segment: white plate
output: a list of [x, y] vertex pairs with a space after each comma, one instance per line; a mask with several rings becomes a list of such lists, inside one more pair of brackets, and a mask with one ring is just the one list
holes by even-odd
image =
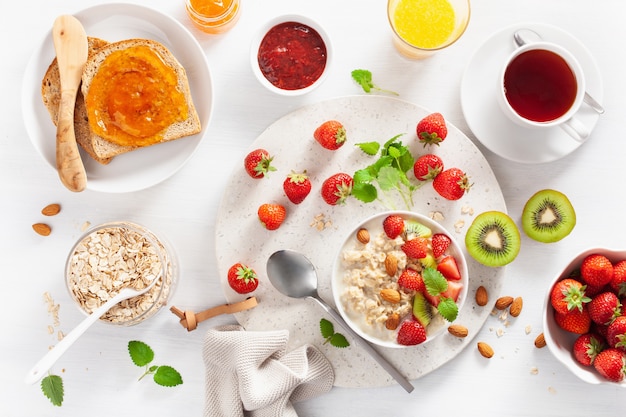
[[[83, 25], [88, 36], [97, 37], [110, 42], [131, 38], [145, 38], [160, 42], [168, 48], [184, 67], [187, 73], [192, 94], [202, 125], [202, 131], [198, 134], [116, 156], [108, 165], [101, 165], [80, 150], [87, 174], [87, 188], [91, 190], [116, 193], [137, 191], [155, 185], [168, 178], [180, 169], [195, 151], [206, 131], [212, 111], [213, 91], [209, 67], [203, 50], [189, 31], [177, 21], [155, 10], [139, 5], [113, 3], [91, 7], [74, 15]], [[55, 151], [55, 128], [41, 98], [41, 83], [47, 69], [55, 56], [51, 30], [35, 51], [26, 67], [23, 84], [22, 111], [27, 131], [34, 146], [56, 172]]]
[[[517, 125], [505, 116], [497, 103], [496, 94], [498, 76], [504, 61], [516, 47], [513, 38], [513, 33], [520, 28], [529, 28], [540, 34], [544, 40], [558, 44], [569, 50], [579, 61], [585, 74], [587, 92], [601, 103], [603, 98], [602, 79], [595, 60], [583, 44], [570, 34], [557, 27], [543, 24], [525, 23], [508, 27], [492, 35], [473, 55], [464, 73], [461, 88], [461, 103], [463, 112], [469, 127], [474, 134], [489, 150], [502, 157], [512, 161], [523, 163], [542, 163], [554, 161], [569, 154], [582, 145], [558, 127], [543, 131], [527, 129]], [[584, 103], [577, 116], [591, 132], [600, 116]]]
[[[331, 274], [334, 260], [346, 235], [363, 219], [387, 209], [378, 202], [364, 204], [351, 197], [344, 206], [328, 206], [320, 197], [320, 186], [324, 179], [337, 172], [343, 171], [350, 174], [372, 163], [374, 157], [365, 156], [354, 144], [373, 140], [383, 143], [397, 134], [405, 133], [401, 141], [409, 146], [414, 156], [426, 152], [421, 144], [417, 143], [415, 128], [418, 121], [431, 111], [395, 98], [362, 95], [334, 99], [302, 107], [274, 122], [254, 141], [249, 150], [261, 147], [266, 149], [274, 156], [273, 165], [278, 169], [267, 178], [256, 180], [249, 177], [241, 164], [231, 175], [218, 214], [216, 228], [216, 251], [222, 287], [228, 302], [236, 302], [245, 298], [229, 288], [226, 277], [228, 268], [236, 262], [243, 262], [254, 268], [260, 276], [260, 284], [254, 294], [259, 300], [259, 306], [237, 315], [237, 320], [248, 330], [289, 329], [291, 349], [309, 342], [320, 348], [335, 367], [335, 385], [356, 387], [389, 385], [395, 381], [354, 343], [347, 349], [339, 349], [324, 343], [319, 330], [319, 320], [327, 316], [319, 306], [310, 300], [291, 300], [273, 288], [266, 275], [266, 262], [270, 255], [279, 249], [292, 249], [304, 253], [317, 268], [320, 296], [332, 305]], [[445, 200], [438, 196], [429, 183], [415, 191], [413, 211], [427, 215], [439, 211], [446, 217], [439, 223], [453, 232], [458, 221], [466, 222], [455, 236], [461, 243], [474, 216], [462, 213], [465, 206], [473, 208], [475, 215], [486, 210], [507, 210], [497, 181], [488, 163], [478, 149], [460, 130], [449, 124], [449, 134], [441, 146], [427, 149], [441, 155], [445, 165], [461, 167], [467, 172], [474, 184], [469, 194], [454, 202]], [[381, 353], [411, 379], [418, 378], [436, 369], [456, 356], [472, 340], [471, 336], [463, 340], [451, 337], [439, 337], [428, 344], [404, 349], [380, 348]], [[470, 276], [468, 294], [473, 294], [478, 286], [485, 285], [494, 301], [499, 293], [505, 270], [485, 267], [475, 262], [465, 251]], [[313, 138], [312, 133], [319, 124], [331, 118], [341, 121], [346, 126], [349, 142], [336, 151], [324, 150]], [[313, 184], [311, 194], [299, 205], [291, 204], [283, 193], [282, 184], [286, 175], [292, 170], [301, 171], [306, 169]], [[284, 204], [287, 209], [287, 219], [276, 231], [266, 231], [258, 222], [257, 209], [261, 203], [273, 201]], [[491, 307], [478, 308], [469, 296], [456, 321], [468, 327], [470, 336], [476, 335], [490, 313]], [[311, 225], [318, 214], [333, 224], [320, 231]]]

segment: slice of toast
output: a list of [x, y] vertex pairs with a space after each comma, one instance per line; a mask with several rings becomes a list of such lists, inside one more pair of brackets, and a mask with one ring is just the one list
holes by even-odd
[[[172, 124], [165, 130], [159, 143], [170, 141], [199, 133], [201, 129], [201, 123], [192, 99], [186, 72], [184, 68], [170, 51], [162, 44], [153, 40], [143, 39], [127, 39], [121, 41], [110, 43], [99, 49], [89, 57], [83, 73], [81, 89], [84, 97], [88, 96], [91, 83], [100, 66], [112, 52], [136, 46], [147, 46], [153, 49], [169, 67], [175, 71], [178, 82], [177, 89], [184, 94], [188, 110], [186, 119]], [[134, 146], [122, 146], [107, 140], [92, 133], [91, 138], [93, 150], [100, 159], [111, 158], [138, 148]]]
[[[75, 134], [77, 142], [93, 159], [102, 164], [108, 164], [111, 159], [101, 152], [97, 151], [95, 147], [99, 146], [97, 138], [93, 138], [89, 127], [86, 106], [85, 108], [84, 97], [80, 89], [77, 91], [76, 103], [74, 113], [74, 120]], [[61, 90], [59, 69], [56, 57], [49, 66], [42, 81], [41, 91], [42, 99], [50, 115], [51, 119], [55, 126], [58, 124], [58, 110], [61, 99]], [[88, 37], [88, 55], [91, 56], [99, 49], [109, 42], [98, 38]]]

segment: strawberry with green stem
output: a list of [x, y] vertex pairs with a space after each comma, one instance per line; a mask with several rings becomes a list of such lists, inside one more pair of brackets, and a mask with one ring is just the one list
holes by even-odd
[[460, 169], [455, 167], [456, 168], [450, 168], [445, 170], [435, 177], [432, 183], [434, 189], [439, 195], [448, 200], [459, 200], [465, 193], [469, 192], [472, 185], [469, 181], [469, 179], [466, 173]]
[[602, 337], [594, 333], [586, 333], [577, 337], [573, 345], [573, 354], [576, 361], [584, 366], [591, 366], [596, 357], [605, 347], [604, 341]]
[[267, 177], [269, 173], [277, 170], [273, 165], [272, 167], [273, 156], [271, 156], [267, 150], [259, 148], [248, 153], [244, 159], [244, 167], [249, 176], [255, 179], [261, 179]]
[[597, 355], [593, 363], [594, 368], [606, 379], [613, 382], [622, 382], [626, 376], [626, 356], [624, 352], [615, 348], [607, 348]]
[[444, 170], [444, 165], [442, 159], [438, 156], [434, 154], [426, 154], [418, 157], [415, 162], [413, 168], [414, 175], [418, 181], [425, 181], [432, 180]]
[[253, 292], [258, 286], [259, 281], [256, 273], [254, 269], [240, 262], [237, 262], [230, 267], [227, 273], [227, 280], [231, 288], [236, 292], [240, 294], [245, 294]]
[[297, 173], [293, 171], [289, 174], [287, 176], [283, 183], [283, 188], [286, 195], [291, 202], [295, 204], [301, 204], [310, 192], [312, 187], [310, 180], [305, 169], [302, 173]]
[[551, 290], [550, 295], [550, 301], [553, 308], [557, 311], [564, 314], [571, 310], [575, 309], [582, 310], [583, 304], [590, 302], [591, 298], [587, 297], [585, 292], [586, 288], [580, 281], [574, 278], [565, 278], [556, 283]]
[[419, 142], [425, 146], [428, 145], [438, 145], [446, 139], [448, 131], [444, 117], [441, 113], [431, 113], [420, 120], [417, 125], [416, 131]]
[[324, 122], [316, 128], [313, 135], [316, 141], [324, 148], [330, 150], [336, 150], [345, 144], [347, 137], [346, 130], [342, 123], [336, 120], [329, 120]]
[[352, 193], [353, 179], [349, 174], [343, 173], [336, 173], [327, 178], [322, 184], [321, 193], [323, 200], [330, 205], [340, 205], [345, 204], [346, 200]]

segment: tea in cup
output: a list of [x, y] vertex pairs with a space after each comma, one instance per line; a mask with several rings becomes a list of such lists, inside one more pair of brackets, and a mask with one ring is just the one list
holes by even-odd
[[538, 42], [522, 46], [512, 53], [503, 66], [498, 82], [498, 100], [503, 111], [512, 121], [524, 127], [545, 129], [559, 126], [576, 140], [583, 141], [588, 137], [589, 131], [575, 116], [582, 104], [585, 91], [585, 81], [582, 68], [573, 55], [558, 45], [546, 42]]

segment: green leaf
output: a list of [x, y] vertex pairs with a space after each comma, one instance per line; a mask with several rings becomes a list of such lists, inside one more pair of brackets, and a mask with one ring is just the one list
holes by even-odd
[[355, 198], [363, 202], [368, 203], [376, 200], [378, 196], [377, 188], [374, 185], [365, 183], [359, 183], [353, 185], [352, 194]]
[[345, 336], [339, 333], [336, 333], [330, 337], [330, 344], [335, 347], [340, 348], [345, 348], [349, 346], [350, 344], [346, 338], [345, 337]]
[[360, 69], [356, 69], [351, 72], [352, 77], [363, 89], [366, 93], [370, 92], [372, 87], [374, 86], [372, 82], [372, 75], [370, 71]]
[[135, 365], [140, 366], [145, 366], [151, 362], [154, 358], [154, 352], [148, 345], [143, 342], [139, 341], [129, 341], [128, 346], [128, 350], [132, 360]]
[[441, 297], [437, 308], [442, 317], [444, 317], [447, 321], [452, 322], [457, 318], [458, 314], [458, 306], [454, 300], [450, 298], [446, 297]]
[[64, 393], [63, 382], [61, 377], [56, 375], [48, 375], [42, 379], [41, 384], [41, 389], [44, 395], [50, 400], [53, 405], [57, 406], [61, 406], [63, 401]]
[[355, 144], [365, 153], [371, 156], [376, 155], [378, 152], [380, 148], [380, 144], [379, 143], [374, 141], [375, 142], [369, 142], [359, 143]]
[[334, 327], [332, 323], [332, 322], [323, 318], [320, 321], [320, 330], [322, 335], [326, 340], [334, 334]]
[[379, 172], [377, 181], [382, 191], [386, 191], [394, 189], [401, 180], [398, 170], [391, 167], [387, 166], [381, 168]]
[[433, 268], [427, 266], [422, 272], [422, 276], [427, 290], [429, 294], [433, 296], [437, 296], [446, 290], [448, 286], [447, 280], [440, 272]]
[[183, 382], [182, 378], [179, 372], [174, 369], [173, 367], [164, 365], [157, 368], [153, 378], [156, 383], [162, 386], [171, 387], [182, 384]]

